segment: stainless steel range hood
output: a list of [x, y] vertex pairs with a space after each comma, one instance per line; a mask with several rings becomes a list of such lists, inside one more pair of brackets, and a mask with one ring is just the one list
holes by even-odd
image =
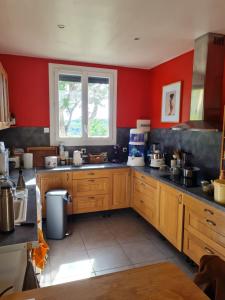
[[179, 124], [171, 128], [175, 130], [209, 131], [218, 131], [220, 128], [220, 110], [222, 102], [223, 72], [224, 74], [225, 40], [225, 36], [221, 34], [212, 33], [208, 33], [195, 40], [192, 87], [190, 115], [190, 121]]

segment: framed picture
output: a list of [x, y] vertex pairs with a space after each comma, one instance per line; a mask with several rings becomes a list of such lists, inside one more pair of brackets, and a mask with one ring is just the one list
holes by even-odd
[[180, 116], [180, 106], [181, 86], [181, 81], [164, 86], [163, 85], [162, 98], [162, 105], [161, 122], [168, 122], [175, 123], [179, 122]]

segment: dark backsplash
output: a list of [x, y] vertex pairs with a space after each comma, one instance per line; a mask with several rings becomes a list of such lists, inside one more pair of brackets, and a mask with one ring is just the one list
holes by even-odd
[[159, 142], [161, 146], [161, 149], [163, 152], [171, 154], [174, 149], [181, 149], [186, 152], [192, 153], [192, 163], [201, 169], [201, 174], [207, 179], [215, 178], [219, 176], [220, 151], [221, 141], [221, 132], [217, 132], [181, 131], [174, 131], [170, 129], [152, 129], [150, 136], [150, 143]]
[[[0, 132], [0, 141], [4, 141], [7, 148], [13, 148], [11, 147], [22, 148], [31, 147], [46, 146], [50, 146], [50, 137], [49, 133], [44, 133], [44, 127], [13, 127], [8, 129], [2, 130]], [[130, 128], [117, 128], [117, 144], [121, 145], [121, 161], [127, 161], [127, 157], [128, 153], [127, 152], [123, 153], [122, 151], [122, 147], [128, 147], [129, 139], [129, 134]], [[112, 156], [113, 146], [83, 146], [66, 147], [66, 148], [72, 156], [72, 152], [76, 149], [77, 150], [82, 148], [86, 148], [88, 153], [93, 153], [107, 152], [110, 159]]]
[[[194, 165], [200, 167], [201, 171], [204, 175], [205, 178], [214, 178], [218, 177], [219, 173], [220, 148], [221, 142], [221, 132], [205, 132], [177, 131], [173, 131], [169, 129], [152, 129], [150, 135], [150, 143], [159, 142], [161, 145], [161, 149], [163, 152], [171, 154], [174, 149], [182, 149], [183, 151], [192, 153], [192, 161]], [[4, 141], [7, 148], [16, 147], [20, 147], [25, 148], [29, 146], [50, 146], [50, 141], [49, 134], [44, 133], [44, 127], [16, 127], [3, 130], [0, 131], [0, 141]], [[92, 153], [107, 152], [109, 158], [111, 158], [113, 147], [111, 146], [77, 146], [73, 147], [67, 147], [71, 156], [74, 149], [86, 148], [88, 153]], [[121, 147], [128, 147], [129, 139], [129, 134], [130, 128], [117, 128], [117, 144], [121, 145]], [[128, 153], [123, 153], [121, 148], [121, 161], [127, 161], [127, 157]]]

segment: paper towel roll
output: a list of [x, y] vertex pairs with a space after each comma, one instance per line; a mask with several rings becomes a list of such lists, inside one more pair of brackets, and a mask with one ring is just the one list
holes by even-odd
[[33, 154], [31, 153], [24, 153], [23, 155], [23, 159], [24, 167], [25, 169], [29, 169], [33, 168]]

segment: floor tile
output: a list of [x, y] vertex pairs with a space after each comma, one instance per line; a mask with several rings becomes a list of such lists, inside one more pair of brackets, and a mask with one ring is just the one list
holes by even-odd
[[98, 276], [109, 274], [118, 272], [123, 271], [130, 269], [131, 269], [135, 266], [131, 265], [128, 265], [130, 266], [119, 267], [117, 268], [103, 270], [101, 271], [97, 271], [95, 272], [97, 277]]
[[94, 272], [90, 273], [88, 273], [74, 274], [73, 276], [63, 277], [57, 277], [52, 280], [51, 285], [55, 285], [65, 283], [79, 280], [86, 279], [93, 277], [95, 277], [96, 276]]
[[158, 235], [151, 236], [151, 239], [154, 243], [157, 248], [168, 258], [172, 258], [178, 255], [179, 251], [169, 242], [162, 236], [157, 234]]
[[165, 255], [157, 248], [151, 240], [141, 240], [143, 241], [128, 243], [122, 243], [121, 245], [124, 251], [129, 258], [132, 262], [134, 264], [140, 263], [143, 262], [151, 262], [155, 261], [164, 260], [166, 259]]
[[77, 250], [73, 250], [69, 255], [64, 255], [62, 252], [61, 256], [51, 256], [51, 277], [53, 282], [55, 282], [62, 278], [70, 277], [76, 277], [76, 278], [82, 275], [83, 276], [90, 276], [93, 272], [93, 262], [88, 256], [86, 252], [86, 251]]
[[132, 265], [130, 261], [119, 246], [114, 246], [112, 247], [106, 247], [98, 249], [90, 250], [88, 252], [89, 257], [93, 263], [93, 267], [96, 272], [108, 269]]
[[49, 245], [49, 254], [52, 256], [61, 255], [62, 253], [66, 254], [70, 254], [73, 250], [85, 250], [85, 247], [82, 239], [79, 232], [72, 232], [70, 236], [68, 236], [61, 240], [47, 240], [47, 242]]
[[97, 230], [93, 230], [81, 233], [82, 239], [84, 243], [86, 249], [89, 250], [97, 248], [101, 248], [109, 246], [118, 246], [118, 243], [111, 232], [107, 230], [99, 230], [95, 229]]

